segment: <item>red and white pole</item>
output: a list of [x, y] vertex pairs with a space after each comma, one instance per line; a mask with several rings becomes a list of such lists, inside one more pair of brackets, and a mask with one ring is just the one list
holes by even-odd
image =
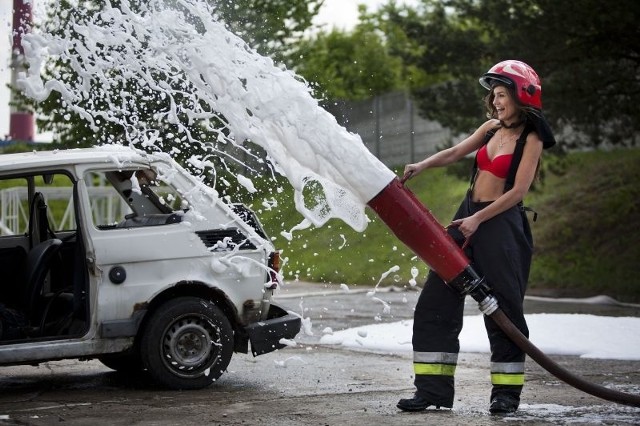
[[[32, 24], [32, 2], [35, 0], [13, 0], [13, 37], [11, 63], [11, 86], [16, 87], [17, 79], [20, 72], [26, 71], [22, 41], [23, 35], [30, 31]], [[15, 95], [12, 90], [10, 98], [10, 127], [9, 138], [15, 141], [30, 142], [34, 141], [35, 130], [34, 117], [31, 112], [21, 110], [14, 106]]]

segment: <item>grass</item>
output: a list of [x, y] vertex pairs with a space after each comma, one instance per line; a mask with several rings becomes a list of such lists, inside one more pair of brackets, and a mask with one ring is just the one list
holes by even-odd
[[537, 205], [541, 220], [533, 226], [536, 250], [530, 282], [532, 290], [547, 291], [557, 295], [588, 296], [604, 293], [620, 300], [640, 302], [640, 267], [638, 263], [640, 256], [640, 166], [640, 149], [605, 152], [589, 152], [572, 154], [565, 159], [566, 172], [560, 175], [550, 175], [546, 181], [543, 190], [532, 197], [532, 202]]
[[[607, 152], [599, 151], [570, 154], [564, 157], [547, 159], [544, 179], [524, 202], [538, 212], [538, 221], [531, 222], [536, 248], [530, 279], [529, 294], [581, 297], [605, 294], [625, 302], [640, 302], [640, 269], [638, 265], [640, 228], [640, 149], [626, 149]], [[341, 221], [331, 220], [324, 227], [295, 231], [290, 242], [281, 235], [281, 231], [288, 231], [303, 218], [294, 208], [291, 189], [285, 181], [279, 181], [280, 193], [264, 196], [273, 183], [263, 183], [261, 188], [253, 197], [239, 189], [236, 194], [257, 211], [260, 219], [287, 261], [284, 271], [285, 278], [317, 282], [346, 283], [350, 285], [375, 285], [390, 268], [397, 265], [400, 269], [382, 279], [381, 285], [406, 285], [412, 277], [412, 268], [418, 268], [418, 283], [424, 282], [428, 268], [411, 253], [368, 208], [366, 213], [372, 221], [363, 233], [356, 233]], [[443, 224], [448, 223], [468, 187], [467, 178], [456, 177], [457, 170], [435, 169], [426, 172], [417, 179], [409, 181], [409, 187]], [[265, 209], [263, 201], [273, 198], [278, 206]]]

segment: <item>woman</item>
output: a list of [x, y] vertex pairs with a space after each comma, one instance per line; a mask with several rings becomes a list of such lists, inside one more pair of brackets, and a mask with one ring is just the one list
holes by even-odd
[[[448, 165], [476, 151], [476, 161], [470, 189], [448, 229], [453, 238], [462, 246], [477, 272], [486, 278], [501, 308], [521, 332], [529, 336], [523, 312], [523, 303], [532, 254], [532, 238], [522, 202], [535, 177], [542, 150], [556, 144], [551, 131], [541, 112], [541, 89], [539, 77], [532, 68], [520, 61], [508, 60], [496, 64], [480, 78], [480, 83], [490, 91], [485, 100], [489, 119], [465, 140], [422, 161], [405, 167], [405, 176], [414, 177], [425, 169]], [[413, 335], [414, 365], [416, 393], [413, 398], [399, 400], [397, 407], [405, 411], [422, 411], [430, 406], [452, 408], [454, 395], [454, 376], [459, 350], [458, 336], [462, 328], [464, 300], [459, 293], [448, 286], [435, 273], [430, 272], [415, 309]], [[495, 414], [511, 413], [517, 410], [524, 381], [525, 354], [486, 316], [485, 323], [490, 342], [492, 390], [490, 400], [490, 413]]]

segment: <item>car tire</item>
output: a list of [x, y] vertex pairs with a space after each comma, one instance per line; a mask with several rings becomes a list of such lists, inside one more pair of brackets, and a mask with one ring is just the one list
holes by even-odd
[[140, 352], [143, 364], [150, 376], [163, 386], [173, 389], [200, 389], [210, 385], [222, 375], [230, 362], [233, 352], [233, 330], [227, 317], [213, 302], [195, 297], [180, 297], [161, 305], [152, 315], [146, 323], [140, 342]]

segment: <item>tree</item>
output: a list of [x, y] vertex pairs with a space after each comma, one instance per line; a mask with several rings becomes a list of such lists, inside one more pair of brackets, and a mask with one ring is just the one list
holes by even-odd
[[484, 55], [483, 35], [481, 29], [462, 18], [454, 11], [448, 9], [443, 2], [426, 0], [421, 13], [404, 14], [392, 8], [387, 9], [388, 19], [395, 24], [393, 28], [402, 28], [406, 37], [414, 48], [396, 51], [404, 61], [415, 66], [431, 78], [429, 83], [422, 86], [413, 85], [413, 94], [419, 109], [422, 115], [460, 132], [466, 132], [476, 126], [481, 112], [480, 103], [475, 101], [481, 97], [477, 84], [477, 75], [474, 83], [468, 76], [477, 74], [477, 61], [473, 59]]
[[277, 60], [285, 62], [290, 52], [290, 46], [300, 40], [308, 29], [312, 27], [312, 22], [325, 0], [224, 0], [222, 1], [214, 2], [217, 12], [235, 34], [242, 37], [255, 49], [261, 54], [273, 57]]
[[640, 27], [636, 24], [640, 13], [640, 3], [632, 0], [605, 3], [595, 0], [564, 2], [547, 0], [422, 0], [422, 13], [411, 16], [392, 14], [389, 18], [403, 29], [406, 35], [424, 49], [403, 57], [429, 74], [442, 75], [441, 84], [415, 92], [422, 101], [424, 114], [460, 131], [467, 131], [472, 127], [471, 122], [460, 117], [479, 117], [468, 108], [478, 110], [478, 104], [469, 101], [481, 93], [476, 79], [493, 64], [503, 59], [520, 59], [532, 65], [543, 79], [543, 98], [545, 114], [560, 128], [568, 125], [587, 134], [590, 146], [596, 146], [605, 141], [615, 144], [624, 144], [634, 140], [640, 129]]
[[[53, 145], [58, 146], [75, 147], [90, 146], [99, 141], [119, 140], [124, 134], [123, 127], [110, 121], [98, 119], [99, 128], [92, 129], [88, 121], [69, 110], [61, 95], [58, 91], [52, 91], [48, 97], [44, 100], [37, 102], [18, 93], [24, 103], [29, 104], [35, 111], [38, 128], [46, 132], [53, 132]], [[65, 32], [71, 37], [79, 37], [70, 23], [80, 14], [87, 16], [93, 16], [100, 11], [104, 1], [89, 1], [83, 2], [82, 7], [69, 0], [61, 0], [51, 4], [47, 12], [47, 17], [42, 25], [42, 30], [54, 33], [61, 33]], [[77, 80], [77, 76], [69, 66], [70, 58], [62, 56], [45, 64], [43, 72], [46, 79], [56, 79], [64, 85], [68, 82]], [[94, 103], [99, 104], [103, 102], [101, 96], [91, 96], [104, 90], [97, 82], [95, 87], [90, 88], [84, 100], [78, 103]], [[77, 52], [72, 49], [70, 53], [73, 54]], [[133, 79], [130, 84], [136, 84]], [[125, 93], [131, 93], [130, 89]]]
[[[157, 139], [161, 141], [177, 134], [175, 126], [168, 121], [157, 120], [155, 116], [159, 111], [167, 111], [170, 100], [151, 90], [146, 82], [134, 77], [127, 79], [119, 78], [112, 81], [94, 81], [79, 104], [104, 104], [94, 109], [109, 110], [114, 105], [104, 105], [105, 99], [119, 98], [118, 106], [131, 109], [127, 124], [113, 122], [103, 117], [94, 117], [94, 125], [69, 109], [58, 92], [53, 91], [45, 101], [37, 102], [23, 97], [22, 102], [30, 105], [37, 113], [39, 129], [53, 132], [54, 143], [64, 146], [89, 146], [99, 142], [122, 142], [128, 131], [127, 127], [135, 127], [136, 122], [157, 122]], [[229, 27], [237, 31], [252, 46], [281, 58], [286, 58], [287, 43], [301, 36], [308, 27], [324, 0], [250, 0], [224, 1], [204, 0], [210, 3], [212, 14], [221, 17]], [[122, 4], [138, 12], [148, 4], [142, 0], [59, 0], [50, 4], [43, 30], [73, 38], [79, 37], [71, 22], [82, 22], [92, 19], [102, 19], [99, 14], [107, 3], [117, 8]], [[48, 80], [54, 78], [64, 84], [77, 81], [78, 77], [69, 65], [71, 58], [63, 56], [56, 61], [47, 63], [44, 72]], [[208, 134], [206, 128], [216, 127], [216, 123], [209, 123], [203, 127], [194, 127], [194, 132], [201, 132], [204, 139], [215, 140], [218, 133]], [[181, 87], [180, 77], [178, 72], [159, 77], [174, 87]], [[180, 95], [170, 101], [178, 104], [192, 102], [187, 90]], [[178, 1], [166, 1], [166, 6], [187, 13]], [[114, 77], [126, 75], [127, 70], [113, 69]], [[93, 40], [89, 40], [83, 47], [89, 48]], [[139, 40], [143, 47], [149, 40]], [[96, 60], [109, 60], [105, 57]], [[71, 50], [72, 55], [79, 52]], [[187, 155], [182, 151], [178, 155]]]
[[353, 30], [347, 31], [333, 29], [329, 31], [321, 31], [311, 37], [300, 41], [292, 57], [297, 58], [293, 66], [295, 71], [316, 87], [317, 94], [321, 97], [330, 100], [362, 100], [394, 90], [409, 88], [409, 73], [400, 57], [391, 53], [387, 38], [380, 26], [385, 24], [377, 13], [368, 13], [362, 4], [359, 8], [360, 15], [359, 22]]
[[357, 100], [367, 99], [381, 93], [397, 88], [399, 84], [399, 71], [400, 63], [398, 59], [386, 54], [383, 44], [376, 34], [356, 30], [352, 33], [347, 33], [333, 29], [330, 33], [319, 33], [315, 39], [301, 42], [298, 51], [303, 59], [296, 68], [296, 72], [302, 76], [316, 87], [316, 91], [321, 97], [336, 100], [340, 99]]

